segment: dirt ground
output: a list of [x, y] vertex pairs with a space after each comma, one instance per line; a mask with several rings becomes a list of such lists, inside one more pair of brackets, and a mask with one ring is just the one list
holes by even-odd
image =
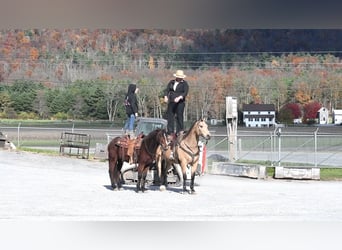
[[337, 221], [342, 222], [342, 197], [340, 193], [342, 186], [342, 182], [336, 182], [275, 180], [271, 179], [261, 180], [205, 174], [196, 178], [196, 195], [181, 194], [179, 187], [173, 187], [163, 192], [159, 191], [158, 187], [151, 187], [147, 193], [135, 193], [135, 186], [127, 185], [120, 191], [111, 190], [110, 185], [107, 162], [96, 161], [59, 156], [52, 156], [34, 153], [0, 150], [0, 190], [1, 195], [0, 212], [0, 220], [21, 221], [141, 221], [310, 221]]

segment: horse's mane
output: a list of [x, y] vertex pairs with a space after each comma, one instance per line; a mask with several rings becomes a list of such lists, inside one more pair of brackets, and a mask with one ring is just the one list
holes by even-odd
[[145, 145], [149, 148], [153, 148], [153, 149], [157, 148], [159, 142], [157, 141], [157, 137], [158, 133], [159, 133], [163, 130], [159, 128], [157, 129], [152, 131], [147, 135], [143, 138], [142, 143], [147, 144]]
[[202, 120], [203, 119], [198, 119], [200, 120], [196, 120], [192, 125], [188, 131], [184, 134], [183, 139], [187, 138], [190, 134], [194, 127], [198, 122]]

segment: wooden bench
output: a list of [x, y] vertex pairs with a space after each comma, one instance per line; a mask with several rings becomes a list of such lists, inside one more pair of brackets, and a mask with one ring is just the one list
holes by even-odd
[[[88, 134], [75, 133], [67, 132], [63, 132], [61, 133], [60, 144], [60, 154], [63, 155], [68, 155], [80, 157], [88, 159], [89, 157], [90, 139], [90, 135]], [[67, 149], [69, 150], [64, 150]]]

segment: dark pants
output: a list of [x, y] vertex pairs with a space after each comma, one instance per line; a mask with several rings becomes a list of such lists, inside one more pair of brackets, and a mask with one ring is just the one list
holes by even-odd
[[168, 134], [174, 133], [174, 123], [176, 119], [176, 133], [180, 133], [179, 132], [184, 130], [184, 122], [183, 115], [185, 106], [185, 102], [182, 101], [182, 102], [177, 103], [171, 102], [168, 104], [167, 113], [167, 119], [168, 123], [167, 126]]

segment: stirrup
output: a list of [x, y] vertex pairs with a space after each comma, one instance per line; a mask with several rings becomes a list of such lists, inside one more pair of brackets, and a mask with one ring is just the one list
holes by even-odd
[[172, 150], [170, 154], [169, 160], [174, 160], [174, 154]]

